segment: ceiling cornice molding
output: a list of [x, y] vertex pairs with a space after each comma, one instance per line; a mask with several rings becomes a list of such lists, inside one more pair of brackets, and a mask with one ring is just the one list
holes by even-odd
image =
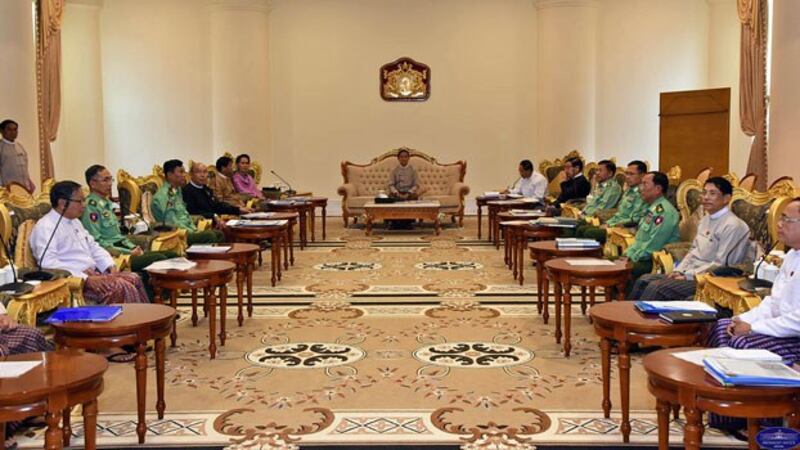
[[544, 9], [564, 7], [573, 7], [596, 8], [600, 5], [597, 0], [533, 0], [534, 6], [538, 9]]
[[207, 7], [212, 11], [246, 11], [270, 13], [272, 4], [271, 0], [207, 0]]

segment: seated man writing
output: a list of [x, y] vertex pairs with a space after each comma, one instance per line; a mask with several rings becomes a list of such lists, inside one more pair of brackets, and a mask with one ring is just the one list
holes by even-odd
[[212, 182], [208, 184], [217, 200], [221, 201], [236, 207], [242, 207], [246, 206], [244, 201], [248, 196], [237, 192], [232, 181], [232, 177], [235, 173], [234, 168], [234, 164], [232, 158], [225, 156], [218, 158], [215, 164], [217, 170]]
[[398, 152], [397, 157], [399, 164], [390, 174], [388, 186], [390, 195], [396, 199], [405, 200], [413, 200], [419, 198], [419, 192], [418, 179], [416, 171], [409, 163], [410, 159], [410, 155], [407, 150], [403, 149]]
[[518, 170], [520, 177], [511, 188], [505, 190], [500, 193], [519, 195], [526, 198], [532, 198], [542, 202], [545, 196], [548, 183], [546, 178], [541, 174], [535, 170], [531, 161], [526, 159], [519, 162]]
[[598, 168], [596, 174], [596, 184], [589, 197], [587, 197], [587, 204], [582, 210], [583, 216], [588, 217], [593, 216], [600, 211], [610, 209], [616, 207], [622, 192], [621, 186], [616, 181], [615, 177], [616, 171], [616, 167], [615, 163], [609, 160], [601, 160], [598, 164]]
[[702, 205], [706, 214], [701, 220], [690, 251], [669, 275], [659, 274], [645, 274], [637, 280], [630, 297], [637, 300], [682, 300], [694, 296], [696, 289], [695, 275], [704, 273], [714, 268], [740, 264], [753, 258], [749, 236], [750, 231], [747, 224], [730, 211], [729, 206], [733, 190], [731, 183], [722, 177], [713, 177], [706, 181], [701, 197]]
[[652, 271], [652, 253], [663, 249], [666, 244], [677, 241], [679, 237], [678, 227], [679, 219], [679, 213], [664, 195], [667, 191], [669, 184], [667, 176], [663, 173], [653, 171], [646, 174], [643, 179], [641, 186], [641, 196], [648, 205], [648, 209], [644, 217], [640, 220], [634, 242], [626, 251], [624, 256], [633, 264], [630, 282], [627, 291], [629, 299], [633, 283], [641, 276]]
[[224, 235], [219, 230], [212, 230], [198, 231], [196, 226], [185, 205], [182, 193], [182, 188], [186, 181], [185, 176], [185, 170], [180, 160], [174, 159], [164, 162], [163, 169], [166, 181], [156, 193], [151, 201], [151, 210], [154, 217], [159, 223], [165, 224], [187, 230], [187, 241], [189, 245], [196, 244], [218, 243], [224, 241]]
[[144, 274], [143, 269], [155, 261], [176, 257], [177, 253], [170, 251], [146, 251], [138, 244], [133, 241], [133, 237], [122, 234], [114, 209], [113, 203], [110, 199], [112, 188], [113, 178], [106, 167], [99, 165], [92, 165], [85, 172], [85, 177], [91, 191], [87, 199], [87, 205], [80, 219], [84, 227], [100, 246], [113, 255], [131, 255], [130, 261], [131, 271]]
[[[596, 240], [602, 244], [606, 242], [607, 234], [606, 229], [609, 227], [621, 226], [626, 227], [635, 227], [647, 211], [648, 205], [642, 198], [640, 194], [640, 185], [643, 177], [647, 171], [646, 166], [642, 161], [633, 161], [628, 164], [625, 174], [627, 189], [626, 188], [619, 203], [617, 211], [603, 224], [599, 227], [587, 224], [579, 226], [576, 231], [577, 236], [583, 238], [588, 238]], [[602, 215], [602, 210], [598, 210], [601, 214], [597, 215]]]
[[215, 199], [213, 192], [207, 185], [208, 177], [208, 169], [206, 165], [202, 163], [194, 163], [190, 169], [190, 183], [182, 188], [182, 196], [189, 214], [203, 216], [204, 218], [211, 219], [218, 215], [235, 215], [244, 214], [252, 212], [250, 209], [243, 206], [239, 207]]
[[111, 255], [97, 243], [93, 237], [87, 232], [80, 221], [86, 201], [80, 185], [72, 181], [63, 181], [55, 184], [50, 191], [51, 210], [36, 223], [29, 238], [32, 254], [43, 269], [60, 269], [68, 271], [75, 277], [84, 278], [83, 294], [88, 302], [98, 304], [147, 302], [147, 296], [140, 278], [134, 273], [117, 271]]

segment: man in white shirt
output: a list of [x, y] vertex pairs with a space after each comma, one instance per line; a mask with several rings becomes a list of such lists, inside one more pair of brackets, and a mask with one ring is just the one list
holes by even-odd
[[715, 268], [726, 266], [733, 266], [749, 261], [754, 257], [753, 246], [749, 238], [750, 231], [747, 224], [730, 211], [729, 206], [733, 190], [731, 183], [722, 177], [713, 177], [706, 181], [701, 196], [702, 206], [706, 214], [699, 223], [697, 232], [689, 252], [669, 275], [657, 274], [646, 274], [636, 280], [631, 295], [631, 299], [656, 301], [669, 300], [681, 300], [693, 297], [696, 290], [696, 275], [705, 273]]
[[800, 252], [796, 249], [800, 249], [800, 196], [788, 204], [778, 222], [778, 240], [793, 249], [787, 253], [770, 293], [757, 307], [733, 318], [719, 320], [709, 338], [709, 347], [729, 347], [741, 349], [766, 349], [780, 355], [784, 360], [795, 363], [800, 362]]
[[83, 226], [80, 219], [83, 213], [86, 201], [80, 185], [72, 181], [62, 181], [54, 185], [50, 193], [51, 210], [36, 223], [29, 239], [33, 255], [43, 269], [62, 269], [70, 272], [72, 276], [84, 279], [84, 296], [88, 302], [101, 304], [116, 303], [132, 303], [147, 302], [147, 296], [140, 278], [135, 274], [128, 272], [118, 272], [110, 254], [98, 244]]
[[520, 161], [518, 169], [520, 177], [511, 188], [507, 189], [502, 193], [520, 195], [526, 198], [533, 198], [541, 202], [545, 196], [548, 183], [546, 178], [541, 174], [535, 171], [532, 162], [528, 159]]

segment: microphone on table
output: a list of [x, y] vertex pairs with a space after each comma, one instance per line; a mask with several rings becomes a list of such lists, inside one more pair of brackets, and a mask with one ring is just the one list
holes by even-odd
[[738, 283], [739, 288], [745, 291], [753, 293], [759, 288], [771, 288], [774, 284], [767, 280], [758, 278], [758, 271], [761, 265], [765, 260], [775, 246], [776, 246], [778, 242], [777, 240], [772, 243], [762, 256], [755, 267], [753, 278], [746, 278]]
[[37, 270], [23, 275], [23, 280], [28, 281], [32, 280], [45, 281], [51, 280], [56, 276], [52, 273], [42, 269], [42, 262], [63, 218], [66, 211], [70, 203], [74, 201], [70, 198], [66, 198], [64, 207], [48, 240], [46, 246], [37, 260]]
[[285, 179], [278, 174], [273, 170], [270, 170], [270, 173], [276, 177], [280, 180], [285, 184], [286, 184], [288, 188], [286, 192], [287, 195], [290, 196], [295, 195], [296, 191], [292, 189], [290, 183]]
[[12, 282], [0, 285], [0, 292], [15, 296], [23, 295], [33, 290], [34, 286], [28, 283], [17, 281], [17, 272], [14, 265], [13, 258], [9, 247], [6, 242], [0, 234], [0, 242], [2, 242], [3, 248], [5, 251], [12, 274], [13, 278]]

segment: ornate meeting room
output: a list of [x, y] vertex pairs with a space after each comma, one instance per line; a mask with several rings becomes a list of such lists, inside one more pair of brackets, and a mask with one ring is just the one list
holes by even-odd
[[38, 0], [0, 0], [0, 276], [0, 430], [4, 449], [371, 450], [800, 449], [800, 58], [800, 0]]

